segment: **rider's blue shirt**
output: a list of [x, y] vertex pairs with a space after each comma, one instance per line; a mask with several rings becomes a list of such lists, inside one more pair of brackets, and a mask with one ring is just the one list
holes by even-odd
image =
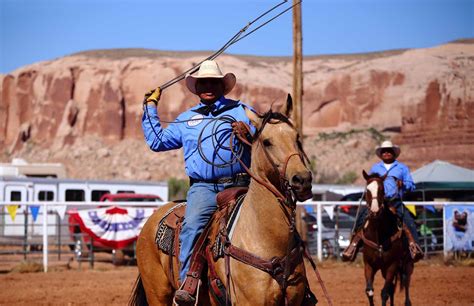
[[[385, 180], [384, 179], [385, 198], [391, 198], [396, 197], [401, 198], [404, 191], [412, 191], [416, 188], [412, 178], [408, 167], [404, 164], [395, 160], [391, 165], [388, 171], [384, 165], [383, 161], [374, 164], [370, 171], [371, 174], [376, 173], [382, 176], [389, 172]], [[396, 180], [403, 180], [403, 190], [398, 190]]]
[[[238, 161], [228, 166], [222, 166], [233, 159], [233, 154], [229, 148], [232, 129], [229, 122], [208, 120], [223, 116], [233, 120], [246, 122], [252, 129], [250, 121], [246, 115], [244, 107], [249, 107], [241, 102], [228, 99], [222, 97], [213, 104], [213, 109], [208, 115], [198, 110], [206, 105], [201, 103], [180, 114], [173, 123], [169, 124], [166, 128], [162, 127], [156, 108], [152, 106], [147, 106], [148, 117], [145, 112], [142, 118], [142, 126], [146, 142], [152, 151], [166, 151], [183, 147], [186, 175], [198, 180], [211, 180], [232, 176], [245, 171]], [[241, 158], [248, 167], [250, 163], [250, 148], [244, 145], [243, 154]], [[211, 165], [206, 159], [215, 164]]]

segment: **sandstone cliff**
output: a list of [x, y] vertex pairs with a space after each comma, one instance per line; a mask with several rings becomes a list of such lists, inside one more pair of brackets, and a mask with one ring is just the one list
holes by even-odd
[[[474, 44], [469, 40], [426, 49], [404, 50], [357, 55], [306, 57], [304, 61], [304, 127], [306, 149], [315, 162], [322, 180], [335, 181], [351, 171], [359, 174], [360, 166], [367, 167], [374, 161], [373, 148], [382, 137], [391, 137], [403, 147], [402, 159], [415, 168], [436, 158], [473, 168], [474, 164], [470, 156], [474, 146]], [[0, 144], [3, 149], [0, 159], [6, 161], [16, 155], [31, 161], [57, 161], [66, 163], [72, 177], [162, 179], [168, 176], [184, 176], [180, 152], [155, 154], [146, 149], [141, 132], [141, 102], [144, 92], [172, 78], [205, 57], [207, 53], [169, 52], [125, 49], [115, 50], [89, 51], [46, 62], [37, 63], [0, 76]], [[277, 106], [285, 100], [286, 93], [291, 91], [291, 58], [272, 58], [223, 55], [218, 60], [224, 72], [232, 71], [237, 75], [238, 84], [228, 97], [242, 100], [260, 110], [267, 110], [272, 104]], [[183, 81], [165, 90], [159, 109], [162, 119], [171, 121], [183, 110], [196, 103], [196, 99], [187, 90]]]

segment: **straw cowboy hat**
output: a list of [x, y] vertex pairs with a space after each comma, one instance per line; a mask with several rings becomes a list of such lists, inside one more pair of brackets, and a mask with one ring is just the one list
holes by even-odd
[[232, 73], [228, 73], [224, 76], [216, 62], [212, 60], [205, 60], [200, 66], [199, 70], [195, 76], [188, 74], [185, 79], [187, 88], [194, 94], [196, 94], [196, 83], [198, 79], [207, 78], [218, 78], [223, 80], [224, 88], [224, 96], [232, 90], [236, 83], [236, 76]]
[[393, 145], [391, 141], [384, 141], [380, 146], [376, 148], [375, 153], [379, 158], [382, 158], [381, 153], [382, 150], [388, 148], [393, 150], [394, 152], [394, 157], [395, 159], [400, 155], [401, 151], [399, 147], [400, 146]]

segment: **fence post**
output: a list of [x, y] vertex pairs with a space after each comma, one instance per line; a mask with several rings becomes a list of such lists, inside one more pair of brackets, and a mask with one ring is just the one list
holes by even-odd
[[446, 212], [446, 204], [443, 204], [443, 211], [442, 215], [443, 221], [443, 255], [445, 261], [446, 259], [448, 254], [447, 249], [447, 235]]
[[340, 206], [338, 205], [336, 206], [335, 207], [335, 230], [335, 235], [334, 240], [335, 238], [334, 245], [335, 246], [334, 248], [337, 261], [341, 260], [340, 255], [339, 236], [339, 218]]
[[[422, 223], [425, 227], [425, 232], [423, 236], [424, 250], [424, 259], [427, 259], [428, 257], [428, 244], [427, 240], [428, 228], [427, 221], [426, 210], [423, 206], [422, 217]], [[421, 232], [420, 233], [421, 235]]]
[[317, 256], [319, 261], [322, 261], [322, 207], [321, 209], [322, 204], [318, 202], [317, 207], [317, 233], [318, 231], [317, 240]]
[[21, 207], [25, 207], [23, 214], [24, 216], [24, 230], [23, 249], [23, 256], [25, 261], [27, 260], [28, 248], [28, 211], [29, 205], [25, 205]]
[[48, 206], [47, 202], [42, 202], [43, 206], [43, 269], [45, 273], [47, 272], [48, 268], [48, 240], [47, 229], [48, 223], [47, 225]]

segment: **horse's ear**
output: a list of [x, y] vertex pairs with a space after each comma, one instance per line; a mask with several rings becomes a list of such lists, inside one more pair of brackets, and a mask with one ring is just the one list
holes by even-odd
[[280, 113], [284, 114], [288, 119], [289, 117], [290, 119], [293, 108], [293, 103], [291, 95], [288, 92], [287, 100], [285, 104], [282, 107], [280, 111]]
[[245, 108], [245, 110], [246, 114], [250, 121], [254, 126], [255, 128], [259, 129], [262, 121], [258, 115], [252, 110], [248, 108]]
[[363, 176], [366, 181], [369, 179], [369, 175], [367, 174], [365, 170], [362, 171]]

